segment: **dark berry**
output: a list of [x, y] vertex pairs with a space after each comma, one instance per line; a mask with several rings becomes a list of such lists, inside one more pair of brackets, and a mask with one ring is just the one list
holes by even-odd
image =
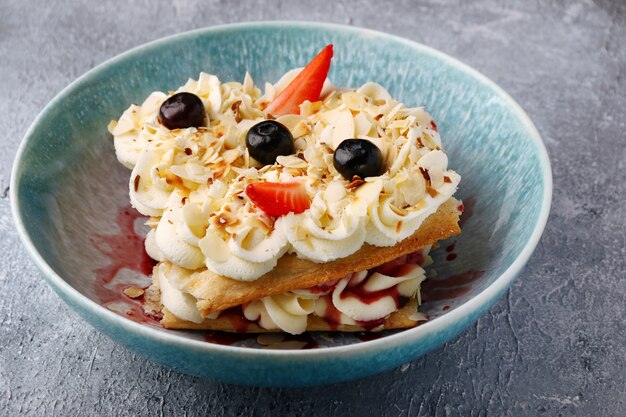
[[292, 135], [288, 128], [280, 123], [273, 120], [265, 120], [255, 125], [249, 129], [246, 138], [246, 145], [250, 155], [256, 160], [265, 165], [270, 165], [275, 163], [277, 157], [281, 155], [289, 155], [295, 152]]
[[378, 147], [370, 141], [362, 139], [346, 139], [339, 144], [334, 153], [333, 160], [334, 166], [341, 175], [348, 180], [352, 180], [355, 175], [363, 179], [369, 177], [377, 176], [381, 174], [383, 162], [382, 154]]
[[159, 121], [166, 127], [171, 130], [192, 127], [198, 127], [204, 125], [205, 117], [205, 109], [202, 100], [197, 96], [191, 93], [186, 92], [182, 92], [173, 95], [163, 102], [159, 111]]

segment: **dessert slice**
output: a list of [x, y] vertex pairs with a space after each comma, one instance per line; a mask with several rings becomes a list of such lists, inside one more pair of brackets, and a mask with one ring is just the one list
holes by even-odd
[[161, 264], [156, 267], [153, 276], [154, 284], [147, 290], [150, 295], [147, 308], [153, 313], [160, 316], [162, 325], [170, 329], [192, 329], [217, 330], [231, 332], [251, 332], [256, 333], [282, 331], [293, 334], [299, 334], [305, 331], [338, 330], [347, 331], [377, 330], [414, 327], [423, 316], [416, 313], [419, 302], [419, 286], [424, 277], [424, 272], [419, 262], [426, 260], [426, 249], [373, 269], [349, 274], [341, 279], [334, 280], [306, 289], [297, 289], [257, 299], [220, 311], [216, 311], [206, 316], [201, 316], [195, 298], [173, 286], [172, 282], [180, 279], [176, 274], [181, 272], [167, 264]]
[[247, 73], [242, 83], [222, 83], [215, 75], [201, 74], [198, 80], [190, 80], [174, 94], [154, 93], [140, 106], [132, 106], [110, 127], [119, 161], [132, 170], [129, 180], [130, 201], [139, 212], [150, 217], [145, 249], [157, 263], [145, 307], [151, 314], [160, 316], [166, 328], [236, 331], [284, 331], [295, 334], [308, 330], [375, 330], [415, 326], [418, 319], [419, 289], [429, 248], [438, 241], [458, 234], [459, 202], [453, 198], [461, 177], [449, 168], [435, 121], [423, 108], [410, 108], [392, 98], [382, 86], [369, 82], [356, 89], [337, 89], [326, 79], [333, 52], [330, 44], [303, 69], [288, 72], [274, 85], [267, 83], [263, 95]]
[[[419, 285], [424, 278], [423, 267], [429, 263], [428, 251], [435, 242], [458, 234], [459, 202], [451, 198], [428, 218], [412, 236], [392, 247], [378, 248], [367, 244], [354, 254], [328, 264], [319, 264], [290, 255], [283, 256], [274, 269], [258, 279], [250, 282], [232, 280], [206, 270], [201, 272], [187, 270], [166, 262], [159, 263], [154, 269], [153, 284], [148, 291], [148, 311], [161, 318], [162, 326], [172, 329], [201, 329], [243, 332], [286, 331], [291, 333], [318, 330], [360, 331], [366, 329], [386, 329], [414, 327], [423, 316], [416, 314], [419, 303]], [[344, 305], [343, 300], [353, 298], [353, 302]]]

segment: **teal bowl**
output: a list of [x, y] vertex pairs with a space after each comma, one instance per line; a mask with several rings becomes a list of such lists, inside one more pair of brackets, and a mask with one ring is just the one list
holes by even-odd
[[[538, 243], [548, 216], [552, 193], [551, 170], [544, 144], [529, 118], [511, 97], [487, 78], [449, 56], [422, 45], [371, 30], [324, 24], [296, 22], [264, 22], [220, 26], [184, 33], [141, 46], [105, 62], [73, 82], [47, 105], [27, 132], [18, 152], [12, 173], [11, 200], [15, 223], [24, 244], [46, 281], [72, 309], [109, 338], [156, 363], [187, 373], [239, 385], [296, 386], [332, 383], [378, 373], [414, 359], [450, 340], [476, 321], [503, 294], [523, 268]], [[453, 168], [463, 176], [458, 196], [464, 200], [463, 234], [435, 250], [436, 272], [424, 289], [427, 300], [421, 308], [431, 319], [412, 330], [384, 332], [371, 341], [361, 335], [322, 336], [324, 345], [314, 349], [292, 350], [263, 349], [252, 339], [231, 340], [229, 345], [215, 336], [207, 341], [202, 333], [162, 330], [156, 323], [141, 319], [136, 305], [116, 306], [113, 297], [118, 284], [110, 279], [113, 271], [138, 280], [151, 266], [141, 255], [141, 240], [132, 210], [128, 210], [128, 171], [117, 163], [107, 124], [118, 117], [130, 103], [140, 103], [152, 90], [172, 90], [203, 71], [216, 74], [222, 80], [242, 80], [248, 70], [256, 82], [274, 81], [287, 70], [302, 65], [327, 43], [334, 43], [335, 55], [330, 77], [337, 86], [355, 87], [372, 80], [388, 88], [393, 96], [411, 106], [424, 105], [437, 121]]]

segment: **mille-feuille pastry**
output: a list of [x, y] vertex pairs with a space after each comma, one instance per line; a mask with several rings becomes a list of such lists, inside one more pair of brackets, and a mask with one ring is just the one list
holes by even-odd
[[129, 183], [131, 204], [150, 219], [145, 251], [156, 261], [152, 285], [146, 292], [144, 309], [151, 314], [160, 317], [163, 327], [175, 329], [205, 329], [238, 332], [284, 331], [292, 334], [321, 330], [355, 331], [413, 327], [425, 317], [418, 313], [420, 284], [425, 278], [423, 267], [429, 262], [428, 249], [438, 241], [458, 234], [459, 202], [453, 198], [461, 177], [449, 168], [435, 121], [421, 108], [409, 108], [393, 99], [381, 85], [368, 82], [356, 90], [335, 88], [326, 78], [333, 52], [330, 44], [304, 68], [288, 72], [274, 85], [266, 83], [263, 94], [247, 73], [243, 82], [222, 83], [216, 76], [202, 73], [173, 93], [153, 92], [141, 106], [132, 106], [110, 125], [118, 160], [132, 171]]

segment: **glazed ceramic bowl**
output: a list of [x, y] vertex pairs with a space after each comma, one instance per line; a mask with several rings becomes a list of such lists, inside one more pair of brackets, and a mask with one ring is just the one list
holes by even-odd
[[[351, 27], [299, 22], [269, 22], [222, 26], [188, 32], [141, 46], [110, 60], [79, 78], [49, 103], [29, 129], [19, 150], [12, 174], [11, 197], [16, 225], [27, 249], [45, 279], [72, 309], [111, 339], [153, 361], [183, 372], [237, 384], [288, 386], [330, 383], [380, 372], [416, 358], [450, 340], [472, 324], [505, 292], [531, 255], [544, 229], [551, 201], [551, 174], [548, 156], [537, 130], [522, 109], [499, 87], [469, 67], [426, 46], [381, 33]], [[144, 260], [135, 213], [128, 206], [128, 171], [117, 163], [107, 125], [133, 103], [140, 103], [153, 90], [171, 91], [202, 71], [218, 75], [222, 81], [242, 80], [247, 70], [258, 84], [275, 80], [289, 69], [304, 65], [320, 48], [332, 42], [336, 50], [330, 77], [337, 86], [355, 87], [372, 80], [388, 88], [394, 97], [410, 106], [424, 105], [437, 121], [452, 167], [463, 176], [457, 197], [464, 199], [463, 233], [455, 241], [445, 242], [435, 254], [437, 275], [427, 284], [428, 300], [421, 308], [431, 319], [414, 329], [384, 333], [372, 341], [358, 335], [314, 336], [306, 350], [264, 350], [253, 338], [230, 341], [228, 346], [215, 337], [207, 341], [202, 333], [167, 331], [142, 316], [137, 308], [114, 298], [122, 280], [143, 278], [136, 272], [149, 271], [150, 263]]]

